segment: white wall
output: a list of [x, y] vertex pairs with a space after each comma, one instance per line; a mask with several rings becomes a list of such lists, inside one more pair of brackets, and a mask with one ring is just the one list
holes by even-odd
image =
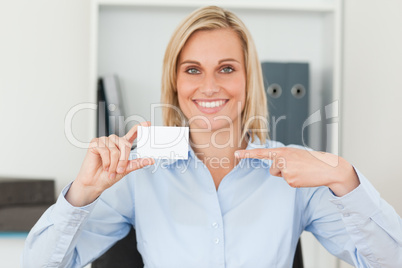
[[[88, 84], [89, 70], [89, 0], [38, 0], [32, 1], [15, 0], [0, 2], [0, 107], [1, 124], [0, 139], [0, 176], [42, 177], [57, 179], [57, 192], [76, 176], [86, 151], [76, 148], [67, 141], [64, 132], [64, 119], [68, 111], [75, 105], [89, 100]], [[80, 113], [74, 119], [73, 131], [80, 140], [89, 140], [86, 113]]]
[[[85, 149], [79, 149], [70, 144], [64, 136], [64, 119], [68, 111], [75, 105], [89, 100], [88, 86], [89, 82], [89, 0], [38, 0], [32, 1], [14, 0], [12, 1], [0, 1], [0, 118], [1, 125], [0, 138], [0, 177], [15, 176], [34, 178], [51, 178], [57, 181], [57, 192], [76, 176], [85, 153]], [[20, 268], [20, 257], [24, 241], [23, 236], [5, 238], [0, 235], [0, 267]], [[73, 130], [75, 135], [82, 140], [89, 140], [87, 122], [88, 112], [75, 116]]]
[[[401, 78], [402, 64], [402, 18], [400, 14], [402, 4], [401, 0], [389, 0], [385, 1], [373, 0], [355, 0], [351, 1], [344, 1], [344, 43], [342, 117], [341, 147], [343, 156], [363, 172], [379, 191], [383, 198], [393, 205], [397, 212], [402, 216], [402, 200], [400, 192], [402, 185], [402, 169], [401, 160], [402, 142], [401, 138], [402, 126], [402, 82]], [[342, 262], [340, 267], [345, 268], [349, 266]]]
[[342, 148], [343, 156], [351, 162], [365, 174], [375, 186], [386, 200], [394, 206], [399, 214], [402, 215], [402, 200], [401, 196], [402, 182], [402, 89], [402, 17], [400, 13], [402, 9], [402, 0], [389, 0], [385, 1], [375, 0], [354, 0], [345, 1], [344, 51], [344, 67], [342, 130]]

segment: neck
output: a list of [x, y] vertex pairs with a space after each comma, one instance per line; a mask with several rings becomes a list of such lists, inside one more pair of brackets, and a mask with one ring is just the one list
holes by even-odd
[[191, 145], [198, 159], [204, 163], [208, 169], [214, 181], [217, 190], [222, 180], [239, 162], [239, 160], [235, 158], [234, 154], [236, 150], [247, 148], [247, 142], [241, 138], [241, 132], [240, 128], [236, 128], [232, 129], [228, 128], [222, 128], [214, 131], [204, 132], [191, 131], [192, 129], [190, 124], [190, 139]]

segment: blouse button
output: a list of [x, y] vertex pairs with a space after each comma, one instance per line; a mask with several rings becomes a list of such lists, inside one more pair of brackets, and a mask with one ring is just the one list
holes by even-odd
[[218, 228], [219, 226], [219, 224], [215, 222], [213, 223], [212, 224], [213, 229], [214, 228]]
[[214, 240], [215, 244], [218, 244], [220, 240], [218, 239], [220, 238], [217, 238]]

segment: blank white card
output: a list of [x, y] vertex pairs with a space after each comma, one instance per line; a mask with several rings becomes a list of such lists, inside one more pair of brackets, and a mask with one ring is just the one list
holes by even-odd
[[139, 126], [137, 130], [137, 153], [139, 158], [149, 157], [153, 158], [174, 159], [188, 159], [188, 155], [189, 127], [175, 127], [153, 126], [147, 127]]

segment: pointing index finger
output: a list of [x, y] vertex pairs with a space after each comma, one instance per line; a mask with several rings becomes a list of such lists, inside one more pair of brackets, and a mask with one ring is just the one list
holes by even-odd
[[235, 152], [235, 157], [239, 159], [252, 158], [262, 159], [266, 159], [273, 160], [278, 155], [279, 151], [279, 149], [270, 149], [263, 148], [259, 149], [239, 150]]

